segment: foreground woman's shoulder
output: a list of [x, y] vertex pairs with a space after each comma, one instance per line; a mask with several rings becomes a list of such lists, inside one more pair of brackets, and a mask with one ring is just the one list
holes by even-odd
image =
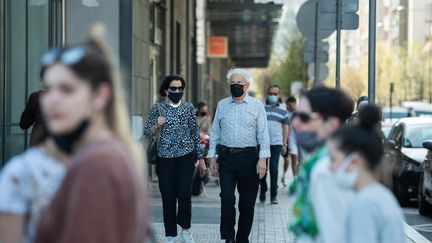
[[128, 162], [132, 160], [128, 154], [126, 148], [122, 142], [116, 139], [108, 139], [106, 140], [96, 141], [89, 144], [82, 149], [75, 157], [73, 163], [78, 165], [82, 163], [90, 163], [95, 166], [108, 167], [112, 167], [111, 163], [117, 166], [120, 166], [124, 163], [119, 163], [123, 161]]

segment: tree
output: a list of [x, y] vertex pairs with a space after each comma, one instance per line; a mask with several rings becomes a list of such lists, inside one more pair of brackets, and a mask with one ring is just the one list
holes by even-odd
[[304, 83], [305, 87], [307, 86], [308, 77], [307, 76], [307, 64], [304, 63], [303, 58], [303, 54], [304, 38], [297, 32], [291, 40], [287, 42], [286, 49], [282, 60], [272, 60], [269, 66], [266, 71], [262, 74], [262, 78], [266, 80], [266, 84], [269, 85], [270, 83], [279, 85], [286, 96], [290, 94], [291, 81], [300, 81]]
[[[397, 48], [393, 48], [381, 42], [377, 42], [376, 69], [376, 103], [383, 104], [388, 104], [390, 83], [394, 83], [395, 87], [393, 99], [395, 104], [408, 100], [421, 100], [427, 97], [425, 88], [427, 77], [427, 70], [425, 67], [427, 60], [426, 54], [421, 49], [421, 45], [417, 44], [413, 44], [409, 49], [407, 46], [401, 46]], [[358, 68], [342, 66], [341, 71], [341, 87], [350, 93], [355, 100], [362, 95], [367, 95], [368, 69], [368, 60], [367, 56], [362, 56], [361, 64]], [[335, 63], [330, 61], [329, 66], [330, 70], [330, 74], [323, 84], [334, 87], [335, 69]]]

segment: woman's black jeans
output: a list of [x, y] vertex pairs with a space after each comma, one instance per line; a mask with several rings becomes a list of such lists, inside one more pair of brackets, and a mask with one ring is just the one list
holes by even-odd
[[[162, 197], [163, 211], [165, 231], [166, 236], [177, 236], [177, 224], [181, 226], [184, 229], [189, 229], [191, 226], [191, 189], [194, 167], [197, 157], [195, 151], [184, 156], [176, 158], [158, 158], [156, 166], [156, 172], [158, 176], [159, 183], [159, 187]], [[176, 214], [177, 203], [178, 200], [178, 213]]]

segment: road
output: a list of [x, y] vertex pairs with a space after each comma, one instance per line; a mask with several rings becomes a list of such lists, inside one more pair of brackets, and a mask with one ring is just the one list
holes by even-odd
[[427, 217], [420, 215], [419, 214], [418, 210], [415, 206], [415, 202], [411, 207], [403, 208], [404, 215], [405, 215], [406, 222], [427, 239], [431, 241], [432, 241], [432, 215], [431, 217]]

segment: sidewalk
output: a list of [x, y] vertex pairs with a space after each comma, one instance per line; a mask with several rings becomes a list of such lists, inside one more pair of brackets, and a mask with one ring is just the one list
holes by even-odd
[[[287, 188], [279, 184], [278, 197], [279, 205], [270, 205], [268, 194], [266, 203], [261, 203], [257, 200], [255, 208], [255, 214], [253, 226], [250, 238], [250, 243], [289, 243], [294, 242], [294, 236], [287, 229], [288, 220], [290, 216], [289, 206], [289, 197], [287, 192]], [[191, 230], [195, 240], [198, 243], [214, 243], [225, 242], [220, 240], [219, 230], [220, 218], [220, 200], [219, 196], [220, 188], [212, 180], [206, 187], [207, 196], [203, 194], [197, 197], [192, 197], [192, 226]], [[151, 207], [151, 223], [156, 236], [157, 242], [161, 242], [164, 238], [164, 232], [162, 208], [162, 203], [157, 183], [150, 183], [150, 189], [152, 198]], [[405, 224], [406, 243], [429, 243], [431, 242], [422, 236], [410, 226]], [[289, 183], [292, 179], [292, 175], [288, 175]], [[177, 232], [180, 232], [180, 227]]]
[[[253, 226], [250, 238], [251, 243], [286, 243], [294, 242], [294, 236], [288, 232], [287, 227], [288, 219], [290, 214], [287, 208], [289, 198], [285, 188], [279, 188], [279, 205], [270, 205], [269, 198], [264, 204], [257, 201], [255, 209], [255, 214]], [[208, 198], [203, 194], [197, 197], [192, 198], [192, 231], [194, 238], [197, 243], [212, 243], [221, 242], [219, 233], [220, 215], [220, 200], [219, 195], [220, 189], [212, 180], [206, 187]], [[158, 242], [162, 242], [164, 235], [163, 219], [160, 194], [158, 190], [157, 183], [151, 183], [152, 198], [151, 209], [152, 216], [151, 220]]]

